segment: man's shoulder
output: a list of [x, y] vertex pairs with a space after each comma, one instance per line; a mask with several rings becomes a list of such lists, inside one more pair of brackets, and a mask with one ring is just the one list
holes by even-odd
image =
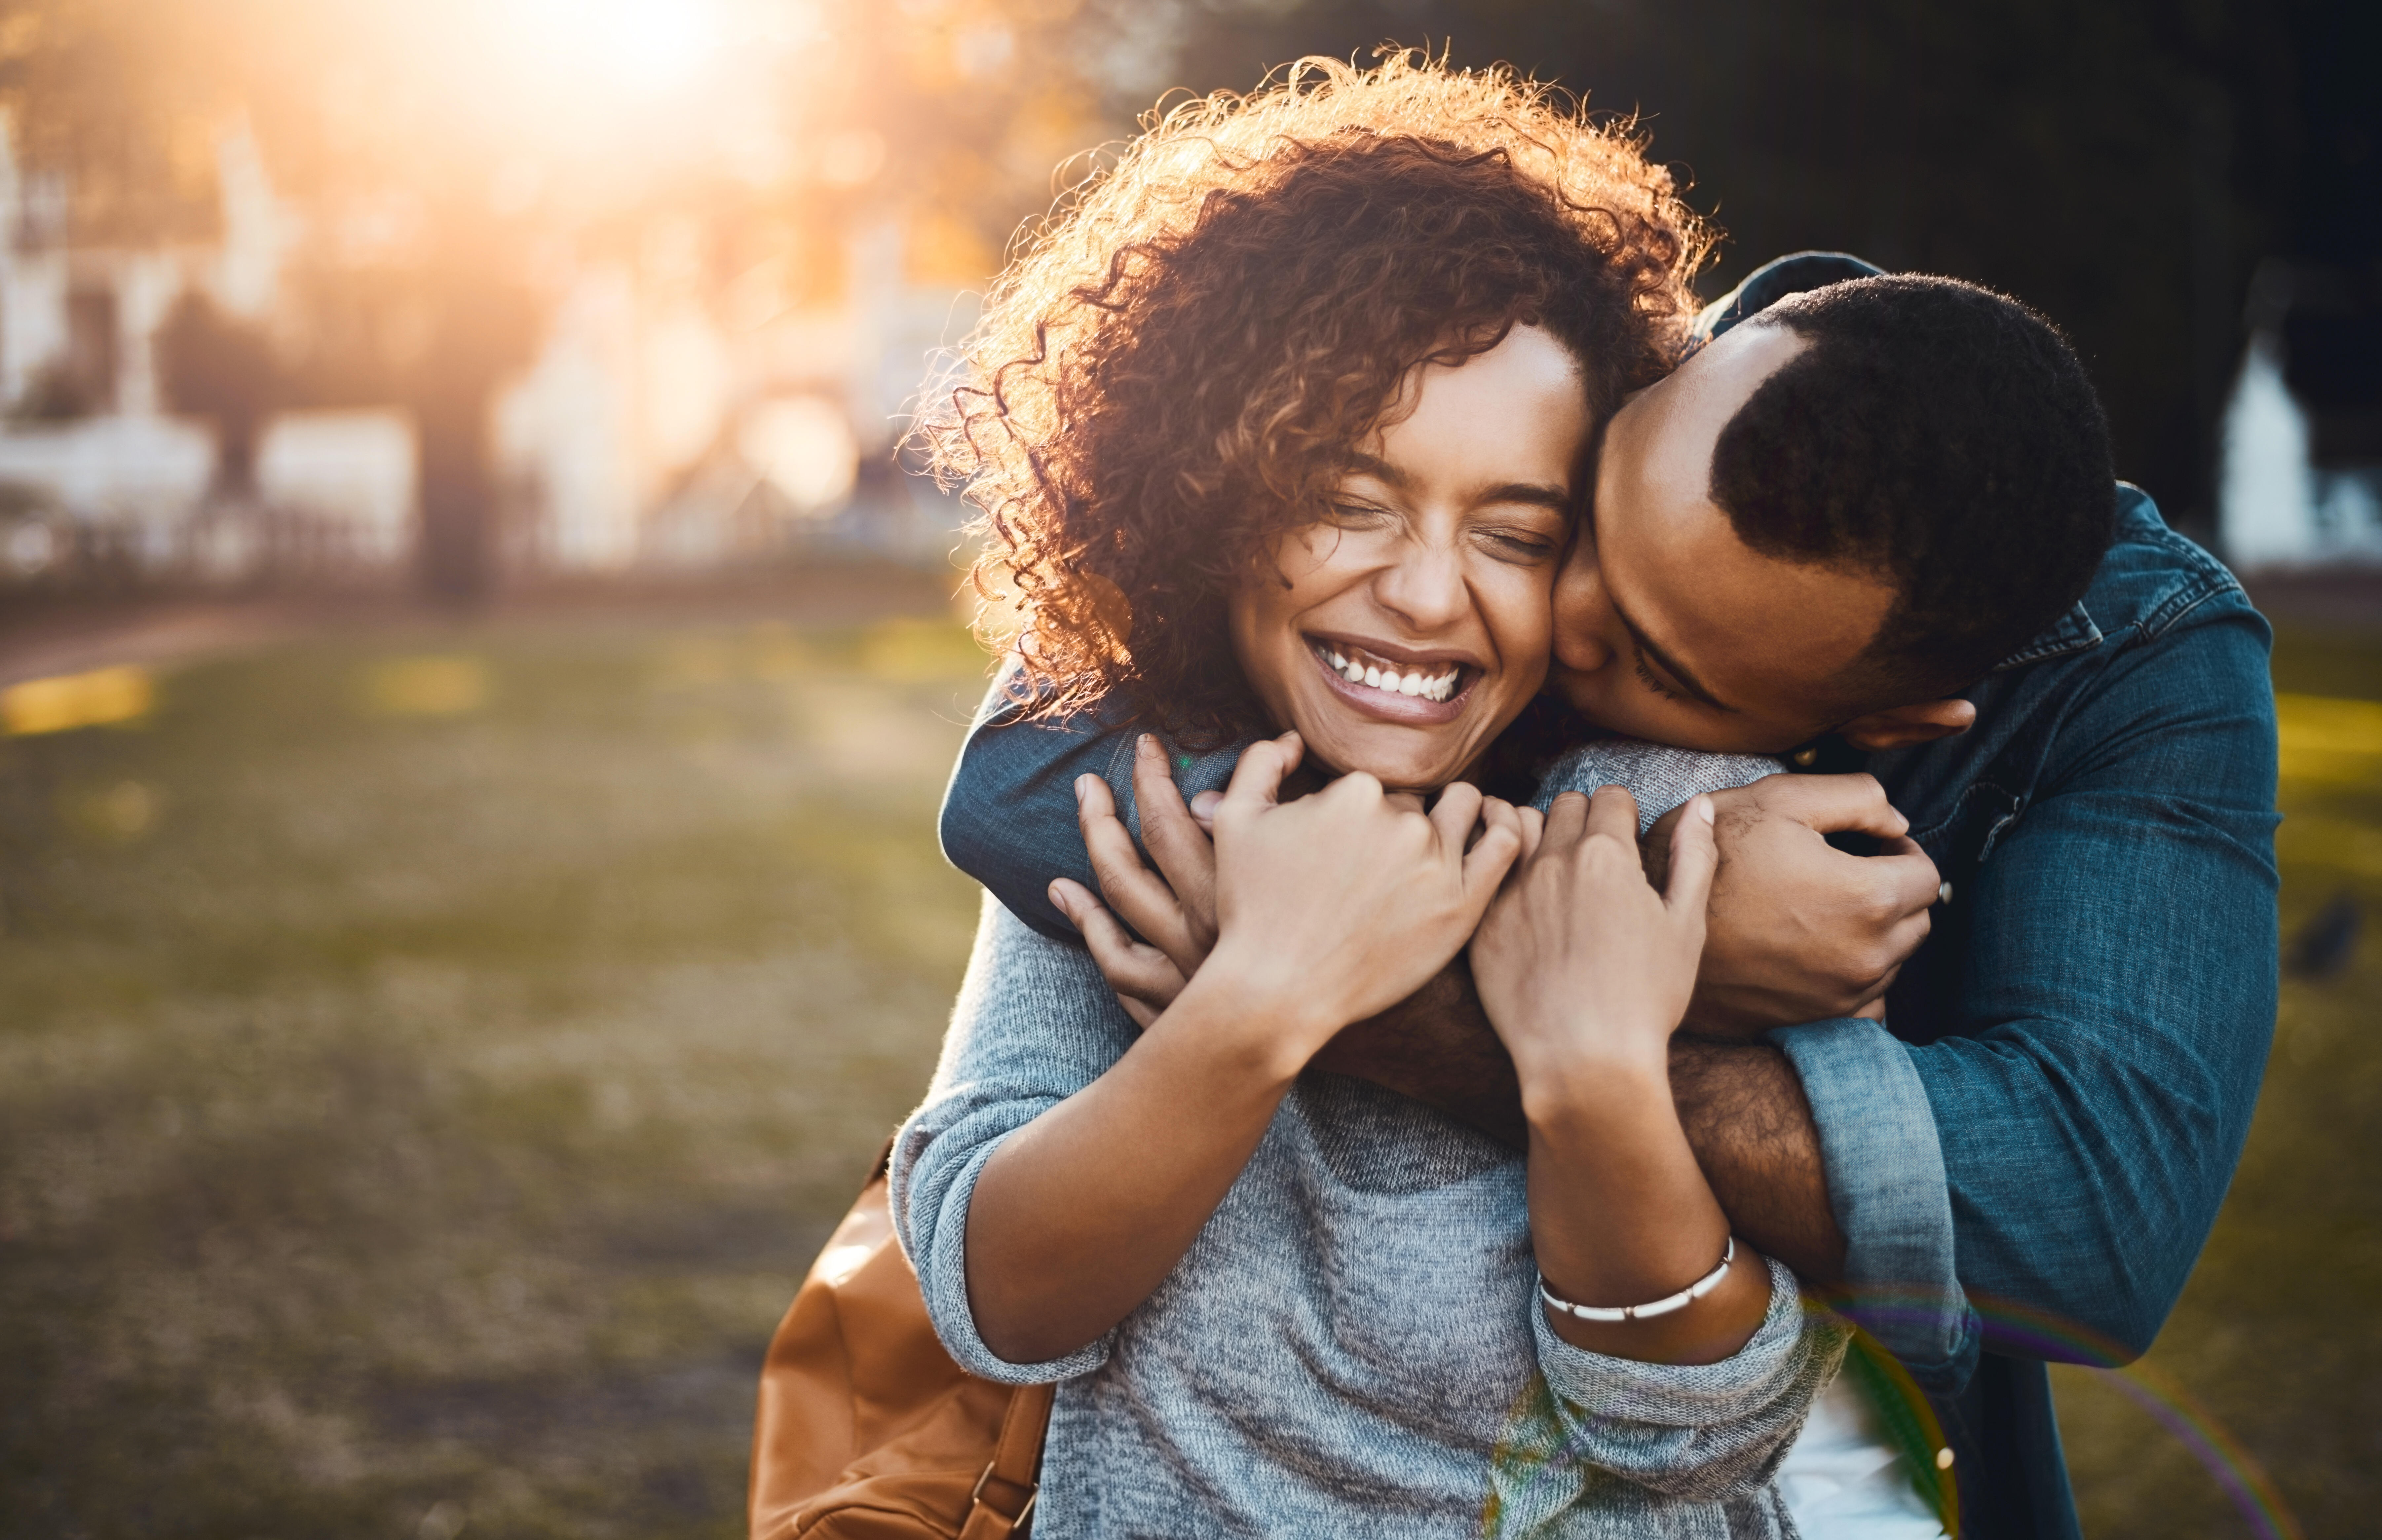
[[947, 797], [981, 793], [999, 797], [1088, 772], [1108, 779], [1136, 830], [1132, 801], [1133, 742], [1144, 730], [1154, 731], [1168, 750], [1175, 780], [1185, 796], [1223, 787], [1250, 739], [1243, 737], [1221, 744], [1184, 747], [1163, 731], [1146, 725], [1131, 702], [1114, 693], [1086, 709], [1057, 716], [1040, 712], [1044, 700], [1013, 663], [996, 678], [970, 727]]
[[1944, 826], [1980, 777], [1994, 776], [2010, 796], [2035, 780], [2064, 744], [2077, 749], [2113, 711], [2134, 724], [2209, 709], [2220, 698], [2251, 717], [2268, 710], [2264, 658], [2266, 627], [2236, 579], [2211, 553], [2167, 527], [2145, 492], [2121, 483], [2118, 489], [2118, 534], [2081, 601], [1969, 692], [1980, 714], [1976, 728], [1951, 739], [1872, 756], [1868, 765], [1921, 827]]
[[2121, 482], [2118, 489], [2118, 532], [2081, 604], [2101, 637], [2149, 642], [2179, 627], [2256, 613], [2237, 578], [2214, 555], [2167, 525], [2151, 497], [2140, 488]]
[[1983, 688], [1998, 694], [2000, 684], [2043, 672], [2043, 665], [2057, 665], [2054, 673], [2104, 666], [2132, 648], [2215, 622], [2245, 619], [2258, 627], [2264, 624], [2237, 579], [2215, 556], [2167, 525], [2148, 494], [2127, 483], [2117, 483], [2115, 536], [2083, 596], [2057, 619], [1998, 665]]

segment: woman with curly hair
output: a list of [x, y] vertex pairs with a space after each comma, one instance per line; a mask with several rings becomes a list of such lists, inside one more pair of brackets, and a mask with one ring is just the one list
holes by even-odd
[[[1700, 236], [1637, 145], [1511, 79], [1399, 57], [1370, 72], [1310, 62], [1269, 92], [1192, 103], [1154, 122], [1016, 263], [991, 298], [936, 451], [985, 510], [989, 584], [1010, 589], [1020, 628], [1001, 699], [1060, 724], [1097, 704], [1104, 725], [1137, 720], [1150, 764], [1174, 743], [1252, 740], [1215, 815], [1216, 940], [1187, 986], [1137, 1030], [1091, 959], [989, 903], [933, 1088], [896, 1141], [892, 1208], [939, 1334], [963, 1366], [998, 1381], [1057, 1383], [1037, 1520], [1048, 1535], [1436, 1533], [1792, 1533], [1767, 1477], [1842, 1350], [1842, 1335], [1805, 1317], [1790, 1274], [1737, 1244], [1681, 1134], [1661, 1066], [1693, 984], [1713, 857], [1707, 801], [1680, 820], [1667, 895], [1639, 874], [1628, 793], [1562, 798], [1544, 818], [1475, 790], [1490, 751], [1537, 695], [1549, 662], [1551, 592], [1605, 417], [1676, 361]], [[1485, 1005], [1517, 1065], [1531, 1131], [1527, 1156], [1378, 1087], [1309, 1069], [1334, 1034], [1411, 994], [1469, 942]]]

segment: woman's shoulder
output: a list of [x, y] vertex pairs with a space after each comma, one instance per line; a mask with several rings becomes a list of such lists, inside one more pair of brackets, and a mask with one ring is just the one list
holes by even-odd
[[1641, 831], [1664, 813], [1697, 795], [1741, 786], [1786, 770], [1786, 763], [1769, 756], [1689, 750], [1609, 734], [1574, 744], [1549, 763], [1530, 801], [1543, 812], [1558, 795], [1567, 791], [1592, 792], [1602, 786], [1618, 785], [1627, 788], [1638, 802]]

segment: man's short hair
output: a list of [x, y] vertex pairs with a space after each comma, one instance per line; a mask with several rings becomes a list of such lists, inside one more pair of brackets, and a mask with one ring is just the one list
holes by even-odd
[[1899, 594], [1872, 642], [1840, 683], [1853, 715], [1944, 695], [1973, 685], [2080, 599], [2114, 535], [2115, 486], [2106, 419], [2082, 364], [2055, 324], [2020, 302], [1972, 284], [1934, 276], [1885, 275], [1842, 282], [1784, 298], [1750, 322], [1791, 328], [1808, 346], [1753, 393], [1717, 438], [1709, 492], [1748, 545], [1775, 558], [1864, 570], [1892, 584]]

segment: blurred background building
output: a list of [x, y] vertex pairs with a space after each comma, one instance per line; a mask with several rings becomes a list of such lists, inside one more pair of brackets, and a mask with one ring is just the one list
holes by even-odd
[[842, 551], [940, 564], [961, 510], [895, 465], [902, 424], [1016, 234], [1166, 87], [1242, 88], [1302, 52], [1341, 55], [1380, 37], [1449, 48], [1459, 63], [1511, 62], [1641, 120], [1731, 238], [1709, 287], [1782, 251], [1817, 245], [1994, 283], [2045, 309], [2084, 347], [2113, 410], [2123, 464], [2180, 523], [2253, 568], [2382, 562], [2382, 172], [2376, 7], [2314, 0], [1911, 7], [1881, 0], [1548, 4], [1501, 0], [12, 0], [0, 19], [0, 584], [67, 593], [163, 587], [399, 584], [453, 600], [559, 576], [748, 568]]
[[2236, 566], [2252, 570], [2350, 566], [2382, 568], [2382, 305], [2377, 305], [2373, 275], [2347, 268], [2268, 261], [2253, 280], [2246, 318], [2248, 336], [2221, 434], [2223, 547]]
[[1052, 197], [1054, 166], [1131, 118], [1087, 81], [1142, 99], [1168, 56], [1130, 6], [841, 6], [782, 0], [625, 0], [491, 6], [101, 0], [0, 7], [0, 581], [64, 593], [199, 585], [343, 586], [400, 578], [450, 600], [552, 575], [703, 570], [838, 550], [941, 564], [954, 544], [957, 506], [894, 467], [896, 441], [939, 349], [965, 332], [1011, 231]]

